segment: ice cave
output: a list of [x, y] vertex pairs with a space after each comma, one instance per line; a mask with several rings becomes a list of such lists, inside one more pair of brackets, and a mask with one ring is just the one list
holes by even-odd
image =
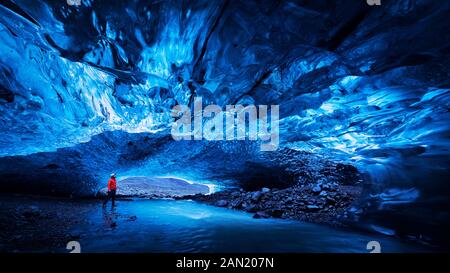
[[[47, 251], [66, 252], [66, 241], [77, 240], [86, 251], [165, 252], [234, 251], [367, 252], [365, 243], [376, 237], [387, 252], [434, 251], [450, 250], [450, 150], [450, 19], [450, 2], [426, 0], [383, 0], [380, 6], [368, 5], [366, 0], [300, 0], [278, 1], [238, 0], [150, 0], [99, 1], [4, 0], [0, 2], [0, 201], [0, 251]], [[174, 140], [170, 130], [176, 118], [170, 113], [175, 105], [193, 106], [193, 101], [201, 96], [204, 105], [279, 105], [279, 145], [275, 151], [260, 151], [261, 142], [247, 139], [230, 141]], [[116, 198], [118, 212], [102, 214], [99, 198], [112, 172], [116, 173], [119, 190], [129, 184], [132, 194]], [[99, 231], [89, 224], [103, 221], [108, 230]], [[175, 187], [187, 187], [185, 194], [169, 194]], [[102, 232], [116, 234], [117, 241], [104, 239]], [[133, 188], [137, 184], [152, 187], [147, 193]], [[168, 235], [162, 239], [154, 237], [146, 229]]]

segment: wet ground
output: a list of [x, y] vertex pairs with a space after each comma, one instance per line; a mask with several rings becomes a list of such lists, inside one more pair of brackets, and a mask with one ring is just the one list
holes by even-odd
[[303, 222], [278, 219], [254, 219], [250, 213], [217, 207], [186, 200], [158, 200], [136, 199], [132, 201], [118, 201], [116, 208], [111, 208], [110, 203], [104, 210], [99, 200], [78, 200], [22, 196], [0, 196], [1, 203], [0, 214], [0, 251], [5, 252], [70, 252], [66, 248], [68, 241], [79, 241], [82, 252], [361, 252], [368, 253], [367, 244], [372, 240], [380, 243], [382, 252], [427, 252], [432, 250], [418, 245], [382, 235], [366, 233]]

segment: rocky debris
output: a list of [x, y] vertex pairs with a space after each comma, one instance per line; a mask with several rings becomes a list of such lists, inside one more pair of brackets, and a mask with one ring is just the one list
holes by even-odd
[[[278, 185], [282, 188], [264, 186], [256, 189], [250, 188], [229, 189], [208, 195], [200, 194], [182, 197], [184, 199], [192, 199], [218, 206], [242, 210], [254, 214], [254, 218], [262, 218], [271, 217], [287, 219], [292, 219], [336, 225], [342, 225], [342, 216], [351, 205], [361, 194], [363, 181], [359, 172], [355, 167], [326, 159], [310, 153], [284, 148], [276, 152], [264, 154], [266, 161], [279, 167], [285, 173], [289, 173], [297, 182], [286, 187], [286, 183]], [[265, 184], [255, 181], [255, 185]]]
[[216, 206], [221, 207], [226, 207], [228, 205], [228, 201], [224, 200], [218, 200], [215, 204]]
[[298, 184], [308, 185], [315, 184], [321, 187], [326, 185], [333, 186], [342, 185], [353, 185], [358, 183], [361, 177], [359, 172], [354, 166], [334, 161], [318, 155], [303, 151], [300, 151], [288, 148], [282, 148], [275, 152], [264, 154], [262, 156], [265, 161], [270, 162], [282, 169], [294, 177]]
[[19, 206], [16, 210], [17, 215], [19, 215], [22, 217], [19, 219], [15, 219], [18, 221], [24, 223], [32, 223], [47, 219], [50, 217], [48, 213], [39, 207], [35, 205], [25, 206]]
[[81, 233], [69, 227], [75, 227], [79, 225], [82, 220], [78, 217], [73, 217], [73, 213], [82, 214], [86, 211], [79, 207], [80, 202], [75, 202], [71, 199], [57, 199], [50, 198], [46, 199], [38, 196], [21, 196], [17, 195], [9, 196], [1, 195], [0, 218], [0, 245], [3, 245], [1, 249], [8, 252], [18, 250], [23, 252], [38, 251], [51, 251], [63, 247], [65, 248], [64, 242], [78, 240], [82, 237]]
[[340, 220], [347, 209], [350, 209], [353, 201], [357, 199], [361, 193], [361, 185], [348, 185], [322, 180], [320, 186], [316, 185], [312, 186], [299, 184], [285, 189], [263, 189], [256, 191], [246, 191], [242, 189], [230, 189], [218, 192], [208, 195], [203, 195], [199, 194], [190, 196], [180, 197], [183, 199], [191, 199], [217, 206], [242, 210], [254, 214], [253, 217], [258, 219], [271, 217], [278, 218], [299, 220], [312, 222], [325, 223], [333, 225], [344, 225]]

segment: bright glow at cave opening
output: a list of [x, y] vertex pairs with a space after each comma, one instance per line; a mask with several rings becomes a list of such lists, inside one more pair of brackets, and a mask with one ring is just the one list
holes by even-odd
[[209, 182], [197, 181], [193, 181], [185, 178], [174, 176], [159, 176], [156, 178], [164, 178], [181, 180], [186, 182], [192, 185], [196, 184], [200, 185], [204, 185], [208, 187], [209, 188], [209, 192], [206, 194], [211, 194], [215, 192], [219, 191], [220, 187], [219, 185]]

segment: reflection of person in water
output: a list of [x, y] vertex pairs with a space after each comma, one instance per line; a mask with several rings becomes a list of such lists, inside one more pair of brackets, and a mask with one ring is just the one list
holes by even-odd
[[117, 190], [116, 181], [116, 177], [115, 173], [112, 173], [110, 178], [108, 182], [108, 190], [107, 195], [103, 203], [103, 206], [107, 206], [106, 205], [109, 199], [111, 199], [112, 205], [113, 208], [115, 204], [116, 188]]
[[114, 228], [118, 225], [117, 224], [114, 220], [114, 219], [116, 215], [113, 209], [112, 210], [111, 212], [108, 212], [104, 206], [103, 211], [103, 216], [104, 224], [109, 227]]

